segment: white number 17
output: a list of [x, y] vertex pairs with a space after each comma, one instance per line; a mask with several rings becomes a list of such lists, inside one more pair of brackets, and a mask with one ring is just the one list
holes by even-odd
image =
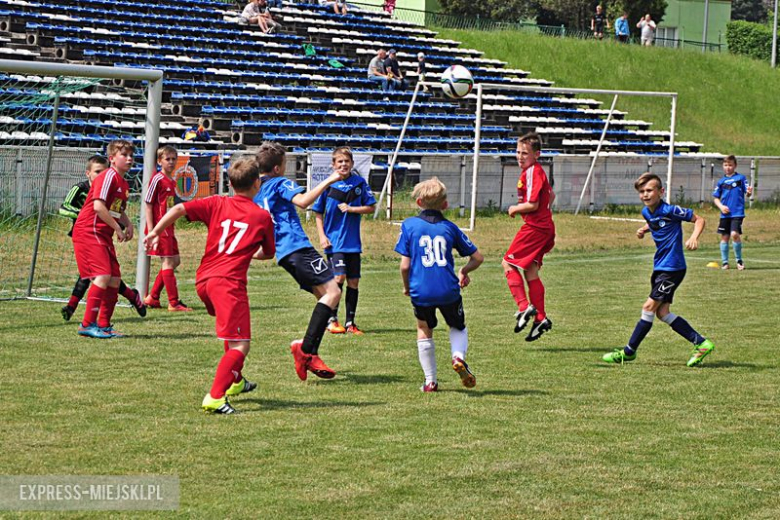
[[[230, 219], [226, 219], [220, 224], [223, 229], [222, 235], [218, 245], [218, 252], [220, 253], [225, 252], [225, 254], [229, 255], [233, 253], [237, 247], [239, 242], [249, 227], [247, 223], [236, 221], [231, 221]], [[226, 251], [225, 250], [225, 245], [230, 229], [231, 225], [239, 230], [237, 234]]]

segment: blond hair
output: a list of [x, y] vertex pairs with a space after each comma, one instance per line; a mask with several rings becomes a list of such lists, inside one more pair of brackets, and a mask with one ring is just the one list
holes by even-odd
[[128, 151], [132, 154], [136, 153], [135, 152], [135, 147], [130, 141], [123, 139], [117, 139], [110, 142], [107, 147], [107, 155], [109, 158], [121, 151]]
[[424, 209], [430, 209], [439, 210], [443, 209], [447, 199], [447, 187], [436, 177], [418, 183], [413, 189], [412, 196], [415, 200], [419, 201], [419, 205]]
[[232, 159], [228, 170], [228, 178], [235, 191], [242, 192], [249, 190], [257, 179], [260, 177], [260, 168], [256, 157], [251, 155], [243, 155], [235, 159]]
[[173, 155], [178, 157], [178, 152], [175, 147], [168, 145], [160, 147], [157, 151], [157, 162], [161, 161], [166, 155]]
[[353, 155], [351, 148], [344, 146], [346, 147], [340, 147], [334, 150], [332, 154], [332, 160], [334, 163], [338, 156], [343, 156], [347, 158], [354, 164], [354, 160]]

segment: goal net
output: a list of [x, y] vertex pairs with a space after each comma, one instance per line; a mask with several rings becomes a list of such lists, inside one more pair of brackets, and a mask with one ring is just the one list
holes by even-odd
[[[78, 276], [69, 233], [73, 220], [59, 214], [59, 208], [73, 185], [85, 180], [87, 160], [95, 154], [104, 155], [106, 146], [113, 139], [128, 139], [136, 145], [136, 164], [127, 177], [131, 190], [127, 213], [135, 223], [140, 223], [140, 197], [142, 186], [155, 169], [161, 96], [162, 72], [150, 70], [0, 60], [0, 299], [27, 298], [66, 298]], [[121, 263], [126, 266], [124, 277], [128, 285], [147, 283], [133, 275], [137, 263], [146, 261], [146, 255], [138, 255], [137, 243], [117, 248]]]

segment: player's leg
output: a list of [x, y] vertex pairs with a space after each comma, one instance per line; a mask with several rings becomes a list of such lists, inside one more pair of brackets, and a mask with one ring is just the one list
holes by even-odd
[[744, 270], [744, 264], [742, 256], [742, 241], [741, 237], [742, 231], [742, 218], [733, 218], [730, 234], [738, 270]]
[[345, 325], [348, 332], [354, 335], [363, 335], [363, 333], [356, 325], [355, 319], [359, 296], [359, 284], [361, 276], [361, 255], [358, 253], [347, 254], [346, 265], [347, 288], [345, 297], [346, 301], [346, 318]]
[[101, 303], [100, 310], [97, 322], [98, 327], [113, 337], [124, 337], [124, 335], [115, 330], [111, 322], [116, 305], [118, 300], [119, 286], [121, 282], [121, 278], [117, 269], [110, 278], [103, 299]]
[[[646, 301], [642, 308], [641, 315], [626, 345], [602, 356], [603, 361], [611, 363], [622, 363], [626, 361], [632, 361], [636, 359], [636, 352], [642, 342], [651, 329], [655, 318], [656, 312], [664, 302], [656, 300], [651, 296]], [[655, 278], [655, 272], [653, 277]]]
[[146, 317], [147, 310], [142, 298], [141, 298], [140, 294], [135, 288], [131, 288], [126, 285], [121, 279], [118, 291], [134, 308], [141, 317]]
[[505, 260], [502, 260], [502, 265], [509, 289], [512, 296], [516, 303], [518, 309], [515, 315], [516, 322], [515, 329], [516, 333], [521, 331], [533, 317], [536, 313], [536, 309], [530, 306], [526, 292], [523, 277], [519, 268], [509, 263]]
[[538, 340], [544, 333], [552, 330], [552, 322], [547, 316], [545, 310], [545, 288], [539, 276], [539, 271], [541, 267], [541, 261], [543, 253], [539, 255], [538, 259], [533, 261], [523, 273], [527, 284], [531, 305], [536, 311], [531, 328], [525, 340], [530, 342]]
[[333, 278], [325, 283], [312, 287], [312, 292], [318, 300], [303, 339], [300, 345], [300, 349], [304, 354], [308, 354], [310, 357], [306, 368], [319, 377], [329, 379], [335, 376], [336, 372], [327, 366], [318, 354], [319, 348], [333, 310], [339, 303], [341, 296], [341, 291]]
[[731, 218], [720, 217], [719, 223], [717, 231], [720, 236], [720, 243], [721, 261], [722, 269], [726, 270], [729, 269], [729, 239], [731, 228]]
[[107, 339], [113, 337], [99, 328], [97, 324], [99, 313], [104, 299], [108, 290], [108, 286], [112, 275], [112, 267], [110, 251], [108, 247], [84, 247], [84, 245], [74, 241], [74, 250], [80, 275], [85, 278], [90, 278], [92, 282], [87, 295], [84, 315], [78, 330], [79, 335], [100, 339]]
[[452, 304], [440, 307], [440, 310], [449, 328], [449, 335], [451, 351], [451, 358], [453, 369], [459, 376], [463, 385], [468, 388], [473, 388], [476, 384], [476, 378], [466, 362], [466, 356], [468, 349], [468, 332], [465, 321], [465, 312], [463, 308], [462, 299], [459, 298], [458, 301]]
[[[332, 254], [327, 254], [334, 277], [340, 291], [343, 291], [343, 287], [346, 280], [346, 276], [344, 255], [339, 253]], [[328, 324], [327, 331], [334, 334], [344, 334], [346, 331], [345, 327], [339, 323], [338, 318], [339, 305], [337, 304], [333, 310], [333, 312]]]
[[674, 331], [692, 344], [693, 348], [691, 356], [686, 365], [692, 367], [701, 363], [704, 358], [712, 352], [715, 348], [714, 344], [709, 340], [700, 335], [684, 318], [676, 315], [670, 311], [670, 307], [671, 303], [664, 303], [658, 309], [656, 314], [661, 320], [669, 325]]
[[67, 304], [61, 308], [61, 313], [64, 320], [69, 321], [76, 309], [79, 303], [84, 296], [90, 284], [90, 280], [87, 278], [83, 278], [79, 277], [74, 285], [71, 296], [70, 296]]
[[161, 308], [160, 297], [161, 299], [161, 293], [164, 287], [164, 280], [162, 270], [162, 264], [161, 267], [157, 274], [150, 291], [144, 299], [144, 304], [150, 308]]
[[425, 377], [424, 383], [421, 387], [421, 391], [428, 393], [438, 391], [437, 373], [437, 369], [435, 353], [435, 346], [433, 338], [433, 329], [437, 326], [436, 307], [423, 307], [413, 306], [414, 312], [417, 322], [417, 340], [418, 358]]
[[180, 257], [177, 253], [176, 255], [162, 257], [162, 268], [161, 272], [165, 289], [167, 293], [169, 302], [168, 306], [168, 310], [172, 312], [185, 312], [193, 310], [184, 304], [179, 297], [177, 282], [175, 275], [175, 270], [181, 263]]

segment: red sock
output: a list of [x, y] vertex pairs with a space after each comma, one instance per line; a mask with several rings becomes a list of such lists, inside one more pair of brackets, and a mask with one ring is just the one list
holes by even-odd
[[219, 399], [224, 397], [226, 391], [234, 382], [236, 373], [240, 374], [244, 361], [245, 357], [243, 353], [236, 349], [231, 349], [225, 353], [219, 362], [210, 394], [213, 399]]
[[528, 306], [528, 299], [526, 293], [522, 276], [520, 272], [516, 269], [512, 269], [505, 272], [509, 289], [518, 307], [518, 311], [524, 311]]
[[178, 293], [177, 284], [173, 268], [160, 271], [166, 291], [168, 295], [169, 302], [173, 304], [177, 303], [179, 298]]
[[528, 280], [528, 290], [531, 302], [537, 310], [537, 314], [535, 320], [537, 322], [543, 321], [546, 317], [545, 308], [545, 288], [541, 280], [542, 279]]
[[129, 287], [123, 284], [124, 289], [121, 293], [121, 295], [132, 303], [135, 304], [135, 292]]
[[163, 271], [161, 270], [156, 277], [151, 291], [149, 294], [153, 300], [159, 300], [161, 295], [162, 290], [164, 285], [163, 276]]
[[106, 290], [99, 287], [93, 283], [90, 287], [87, 295], [86, 306], [83, 320], [82, 321], [82, 326], [87, 327], [95, 323], [97, 319], [98, 315]]
[[118, 298], [118, 288], [107, 287], [104, 291], [103, 298], [100, 307], [97, 325], [102, 328], [107, 327], [111, 324], [111, 320]]
[[71, 295], [68, 301], [67, 306], [73, 309], [76, 309], [80, 301], [80, 298], [74, 295]]

